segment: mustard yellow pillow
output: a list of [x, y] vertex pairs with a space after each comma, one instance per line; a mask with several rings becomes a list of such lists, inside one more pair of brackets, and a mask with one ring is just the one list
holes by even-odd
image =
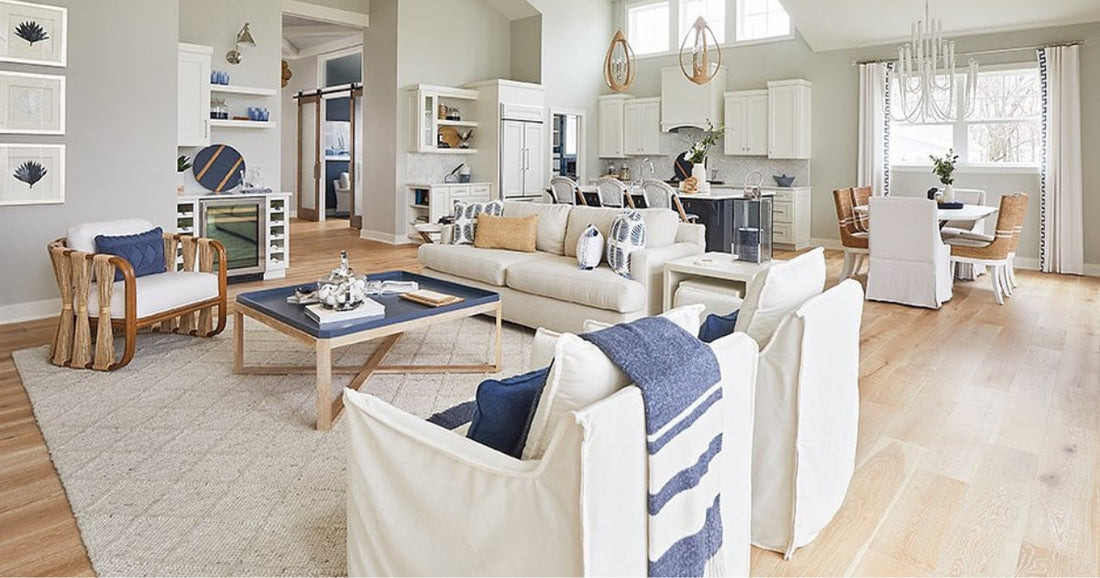
[[535, 252], [536, 246], [538, 215], [533, 215], [513, 218], [499, 217], [483, 213], [477, 217], [473, 246], [480, 248], [489, 248], [502, 249], [526, 252]]

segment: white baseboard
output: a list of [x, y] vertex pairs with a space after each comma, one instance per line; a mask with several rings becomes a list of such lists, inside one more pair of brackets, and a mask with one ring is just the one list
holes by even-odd
[[842, 249], [840, 239], [826, 238], [811, 238], [809, 242], [811, 246], [816, 246], [823, 247], [827, 249]]
[[366, 240], [381, 242], [393, 245], [407, 244], [412, 242], [407, 237], [401, 236], [386, 232], [374, 231], [362, 229], [360, 233], [360, 238]]
[[0, 305], [0, 325], [43, 319], [56, 316], [60, 311], [60, 306], [61, 302], [59, 298], [7, 305]]

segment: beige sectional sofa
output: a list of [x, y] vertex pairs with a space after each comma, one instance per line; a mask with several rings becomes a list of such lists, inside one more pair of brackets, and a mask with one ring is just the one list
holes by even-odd
[[581, 270], [576, 257], [576, 244], [583, 230], [590, 224], [595, 225], [606, 237], [620, 209], [512, 202], [505, 202], [504, 217], [539, 216], [535, 253], [527, 253], [449, 244], [450, 230], [444, 230], [443, 243], [422, 245], [418, 252], [425, 275], [494, 291], [502, 296], [504, 319], [524, 326], [574, 332], [582, 331], [584, 321], [590, 319], [608, 323], [621, 323], [661, 312], [663, 265], [667, 261], [705, 252], [704, 226], [680, 223], [676, 213], [665, 209], [640, 209], [647, 226], [646, 247], [631, 254], [631, 280], [617, 275], [604, 262], [594, 270]]

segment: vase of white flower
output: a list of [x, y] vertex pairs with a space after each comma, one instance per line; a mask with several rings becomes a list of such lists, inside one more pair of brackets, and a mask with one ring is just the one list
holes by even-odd
[[692, 175], [698, 182], [700, 192], [708, 192], [710, 187], [708, 180], [707, 182], [706, 160], [707, 154], [712, 146], [714, 146], [722, 137], [726, 129], [724, 125], [719, 125], [716, 127], [708, 121], [708, 129], [703, 133], [703, 138], [695, 142], [686, 154], [687, 159], [693, 163]]

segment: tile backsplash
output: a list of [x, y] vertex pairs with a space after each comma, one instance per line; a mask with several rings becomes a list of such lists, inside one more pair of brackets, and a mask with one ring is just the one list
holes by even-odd
[[[467, 155], [421, 153], [411, 153], [407, 155], [406, 174], [406, 182], [413, 183], [443, 183], [446, 176], [457, 167], [467, 161]], [[488, 181], [488, 178], [481, 178], [480, 182]], [[473, 175], [474, 180], [478, 179], [479, 175]]]
[[[810, 160], [781, 160], [764, 157], [736, 156], [726, 156], [722, 150], [723, 143], [721, 141], [712, 148], [708, 157], [708, 168], [711, 173], [717, 168], [717, 179], [727, 184], [742, 185], [746, 176], [755, 170], [761, 172], [764, 177], [764, 186], [775, 186], [773, 175], [786, 175], [796, 177], [793, 186], [810, 186]], [[661, 133], [661, 149], [666, 155], [650, 157], [658, 179], [670, 179], [674, 175], [673, 164], [678, 153], [689, 149], [693, 143], [702, 138], [702, 131], [697, 129], [682, 129], [676, 133]], [[629, 166], [632, 179], [649, 178], [648, 166], [642, 173], [644, 157], [631, 157], [627, 159], [601, 159], [599, 165], [589, 171], [592, 178], [606, 174], [608, 163], [613, 162], [617, 168], [625, 163]]]

